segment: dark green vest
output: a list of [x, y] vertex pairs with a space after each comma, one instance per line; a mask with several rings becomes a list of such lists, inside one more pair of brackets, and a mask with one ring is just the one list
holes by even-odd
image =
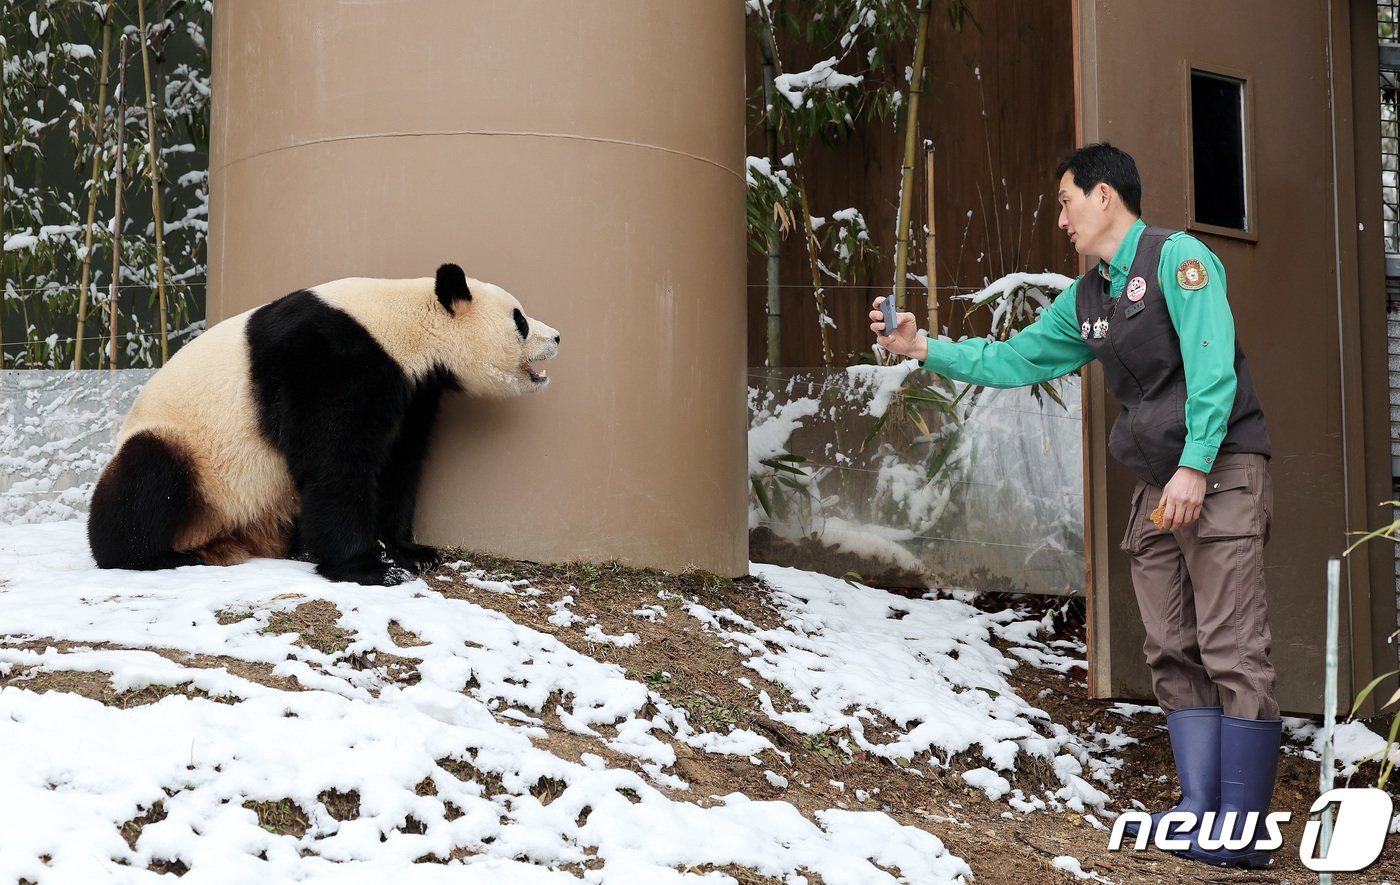
[[[1124, 409], [1112, 427], [1109, 446], [1112, 455], [1146, 481], [1162, 487], [1176, 472], [1186, 438], [1185, 405], [1187, 391], [1180, 341], [1170, 316], [1157, 272], [1162, 249], [1172, 230], [1150, 227], [1142, 233], [1129, 274], [1130, 281], [1139, 277], [1146, 283], [1142, 298], [1131, 302], [1128, 290], [1119, 299], [1110, 298], [1108, 281], [1095, 269], [1078, 279], [1076, 307], [1084, 339], [1102, 365], [1107, 384]], [[1272, 454], [1263, 415], [1237, 335], [1235, 354], [1236, 394], [1221, 452]]]

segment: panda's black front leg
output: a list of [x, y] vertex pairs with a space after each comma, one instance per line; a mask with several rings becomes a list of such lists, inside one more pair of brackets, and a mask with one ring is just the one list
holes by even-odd
[[442, 391], [445, 385], [444, 380], [431, 377], [420, 384], [413, 393], [378, 483], [378, 535], [390, 559], [397, 565], [418, 574], [431, 569], [443, 562], [441, 553], [437, 548], [415, 543], [412, 526], [423, 462]]
[[331, 580], [353, 582], [365, 585], [391, 586], [402, 582], [410, 576], [384, 557], [382, 549], [374, 534], [374, 500], [372, 484], [340, 478], [305, 482], [300, 489], [301, 498], [300, 529], [302, 541], [319, 574]]
[[384, 552], [376, 536], [377, 490], [375, 481], [385, 461], [384, 435], [371, 425], [342, 426], [329, 421], [323, 438], [295, 449], [296, 457], [289, 458], [301, 503], [297, 525], [300, 544], [310, 559], [316, 563], [316, 572], [331, 580], [353, 582], [365, 585], [391, 586], [402, 582], [410, 576], [383, 556]]

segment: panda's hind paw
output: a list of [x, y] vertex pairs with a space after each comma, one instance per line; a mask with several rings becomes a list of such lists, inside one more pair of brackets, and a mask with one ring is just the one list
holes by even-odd
[[436, 548], [407, 541], [385, 543], [385, 548], [389, 559], [397, 566], [413, 574], [419, 574], [437, 567], [443, 560], [442, 553]]

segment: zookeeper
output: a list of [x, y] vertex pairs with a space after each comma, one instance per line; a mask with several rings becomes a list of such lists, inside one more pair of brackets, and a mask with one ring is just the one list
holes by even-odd
[[[1242, 350], [1236, 341], [1224, 267], [1210, 249], [1189, 234], [1148, 226], [1142, 221], [1140, 176], [1130, 155], [1105, 143], [1079, 148], [1058, 166], [1059, 225], [1079, 253], [1096, 261], [1029, 326], [1004, 342], [976, 338], [952, 344], [919, 333], [913, 313], [899, 313], [894, 334], [887, 334], [878, 300], [870, 315], [879, 345], [952, 379], [994, 387], [1027, 386], [1063, 376], [1098, 358], [1108, 385], [1124, 408], [1111, 431], [1110, 452], [1139, 476], [1123, 548], [1131, 557], [1133, 582], [1146, 633], [1144, 648], [1157, 700], [1165, 714], [1183, 799], [1173, 810], [1257, 812], [1261, 822], [1271, 802], [1282, 733], [1266, 613], [1263, 555], [1272, 517], [1269, 437]], [[1271, 852], [1255, 847], [1265, 833], [1246, 834], [1241, 813], [1233, 831], [1222, 832], [1218, 822], [1209, 837], [1250, 838], [1243, 850], [1206, 849], [1195, 827], [1175, 827], [1172, 835], [1191, 839], [1185, 856], [1208, 863], [1253, 868], [1268, 865]], [[1152, 815], [1155, 828], [1165, 811]]]

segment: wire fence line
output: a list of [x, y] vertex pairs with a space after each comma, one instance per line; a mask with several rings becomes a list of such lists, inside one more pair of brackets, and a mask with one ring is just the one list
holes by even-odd
[[[75, 337], [46, 337], [24, 341], [16, 341], [0, 342], [0, 347], [23, 347], [33, 344], [73, 344], [80, 340]], [[158, 342], [161, 336], [159, 332], [119, 332], [118, 339], [124, 342], [134, 340], [138, 340]], [[172, 340], [193, 336], [194, 332], [204, 330], [191, 327], [184, 329], [170, 332], [167, 337]], [[111, 339], [105, 334], [86, 335], [82, 338], [82, 342], [106, 342]]]
[[[50, 286], [40, 287], [28, 287], [22, 288], [8, 287], [3, 294], [20, 293], [30, 294], [39, 293], [49, 294], [71, 290], [77, 292], [82, 290], [78, 284], [55, 284]], [[154, 291], [156, 287], [154, 283], [150, 284], [132, 283], [134, 284], [122, 284], [117, 287], [119, 291], [136, 290]], [[207, 283], [202, 280], [196, 282], [175, 280], [173, 285], [191, 288], [200, 288], [207, 287]], [[111, 285], [98, 283], [89, 286], [89, 291], [98, 294], [110, 293]]]

